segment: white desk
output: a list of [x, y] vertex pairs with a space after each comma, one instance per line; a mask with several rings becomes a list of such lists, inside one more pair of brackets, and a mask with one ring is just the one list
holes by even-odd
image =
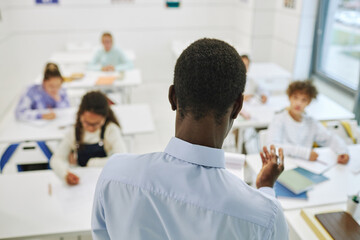
[[[67, 109], [56, 109], [59, 113], [57, 119], [49, 121], [41, 120], [33, 122], [35, 123], [21, 122], [17, 121], [12, 113], [6, 116], [0, 128], [0, 143], [10, 143], [27, 141], [54, 140], [62, 139], [66, 130], [66, 126], [69, 126], [75, 122], [75, 116], [77, 109], [75, 108], [69, 108]], [[150, 108], [147, 104], [136, 104], [132, 105], [115, 105], [112, 107], [121, 125], [123, 134], [126, 136], [132, 136], [135, 134], [153, 132], [155, 129]]]
[[[0, 201], [0, 239], [6, 238], [15, 239], [33, 237], [39, 237], [63, 234], [77, 234], [88, 233], [91, 228], [91, 217], [93, 198], [96, 183], [101, 170], [100, 168], [81, 168], [73, 170], [80, 176], [80, 184], [73, 187], [68, 186], [62, 181], [50, 170], [27, 172], [5, 175], [0, 175], [0, 190], [1, 194]], [[51, 194], [49, 194], [49, 184], [51, 184]]]
[[[95, 47], [94, 49], [81, 51], [67, 51], [61, 52], [63, 51], [53, 53], [50, 57], [49, 61], [62, 65], [70, 65], [74, 64], [77, 65], [82, 64], [85, 66], [91, 61], [94, 56], [97, 50]], [[123, 50], [125, 54], [128, 58], [129, 60], [134, 61], [136, 57], [135, 51], [128, 49], [124, 50]]]
[[292, 77], [290, 72], [277, 64], [270, 62], [254, 62], [250, 63], [249, 70], [247, 74], [247, 79], [251, 79], [251, 80], [256, 82], [257, 86], [261, 86], [261, 88], [271, 94], [284, 94], [289, 84]]
[[[317, 240], [318, 238], [303, 218], [300, 214], [301, 210], [291, 210], [289, 211], [285, 211], [285, 213], [284, 213], [288, 223], [290, 231], [290, 238], [293, 239]], [[341, 204], [337, 204], [322, 206], [314, 208], [308, 208], [304, 210], [309, 210], [318, 213], [324, 212], [341, 211], [346, 211], [346, 205], [347, 204], [343, 203]], [[355, 219], [359, 223], [360, 223], [360, 219]]]
[[[348, 195], [355, 194], [360, 190], [360, 174], [354, 174], [352, 171], [352, 167], [359, 166], [360, 156], [360, 145], [349, 145], [350, 159], [349, 163], [346, 165], [337, 164], [323, 174], [330, 179], [314, 186], [314, 188], [308, 191], [308, 200], [303, 200], [279, 198], [283, 208], [286, 210], [317, 206], [329, 204], [341, 203], [345, 203]], [[246, 161], [248, 165], [255, 174], [259, 172], [262, 166], [261, 160], [259, 154], [246, 155]], [[297, 166], [293, 158], [285, 157], [285, 169], [291, 169]]]
[[[128, 70], [124, 72], [122, 77], [120, 78], [121, 74], [114, 72], [91, 71], [86, 71], [83, 78], [78, 80], [74, 80], [70, 82], [64, 82], [63, 85], [64, 88], [74, 88], [97, 89], [110, 89], [117, 88], [132, 87], [140, 85], [142, 82], [141, 71], [138, 69], [131, 69], [133, 70]], [[107, 76], [113, 76], [117, 78], [112, 85], [96, 85], [96, 81], [97, 81], [99, 77], [104, 77]]]
[[[64, 82], [62, 87], [68, 90], [80, 90], [82, 89], [86, 91], [93, 90], [113, 90], [117, 91], [122, 92], [122, 103], [131, 103], [131, 91], [133, 87], [139, 86], [142, 82], [142, 77], [140, 69], [132, 69], [121, 73], [115, 72], [91, 71], [75, 70], [78, 68], [68, 67], [63, 69], [63, 76], [69, 76], [73, 73], [78, 72], [84, 72], [84, 77], [80, 79], [74, 80], [70, 82]], [[99, 77], [105, 77], [108, 76], [112, 76], [116, 77], [115, 81], [110, 85], [97, 85], [96, 83]], [[43, 82], [42, 75], [37, 75], [39, 76], [35, 79], [35, 83], [40, 84]]]
[[254, 63], [250, 63], [249, 71], [247, 74], [248, 77], [256, 79], [264, 79], [268, 80], [273, 79], [290, 79], [291, 77], [291, 73], [282, 67], [277, 64], [270, 62], [252, 62]]
[[[249, 113], [251, 118], [248, 121], [239, 116], [234, 122], [234, 127], [236, 128], [249, 127], [266, 128], [270, 123], [273, 117], [276, 112], [281, 110], [290, 105], [287, 95], [277, 95], [273, 96], [270, 96], [266, 104], [262, 104], [256, 101], [256, 100], [248, 102], [244, 102], [243, 109], [242, 111]], [[354, 114], [323, 94], [319, 94], [317, 99], [313, 100], [310, 105], [306, 108], [306, 112], [312, 117], [320, 121], [337, 120], [352, 119], [356, 118]]]

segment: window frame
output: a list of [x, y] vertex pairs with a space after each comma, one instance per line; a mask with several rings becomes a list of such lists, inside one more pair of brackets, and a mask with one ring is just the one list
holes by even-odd
[[[319, 1], [318, 12], [316, 21], [314, 38], [313, 47], [312, 66], [311, 70], [312, 74], [322, 80], [327, 82], [336, 87], [338, 87], [342, 90], [351, 95], [356, 96], [359, 90], [360, 80], [360, 73], [359, 75], [359, 79], [357, 88], [353, 88], [348, 84], [347, 84], [340, 78], [322, 71], [320, 66], [321, 66], [322, 49], [322, 45], [324, 41], [324, 34], [329, 5], [329, 1]], [[360, 71], [360, 60], [359, 62], [359, 73]]]

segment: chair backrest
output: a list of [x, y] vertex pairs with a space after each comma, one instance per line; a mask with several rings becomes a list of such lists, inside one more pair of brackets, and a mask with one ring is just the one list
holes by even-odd
[[360, 135], [358, 126], [356, 120], [343, 120], [341, 121], [331, 121], [323, 122], [324, 125], [328, 130], [337, 135], [345, 141], [347, 145], [359, 143], [360, 141]]

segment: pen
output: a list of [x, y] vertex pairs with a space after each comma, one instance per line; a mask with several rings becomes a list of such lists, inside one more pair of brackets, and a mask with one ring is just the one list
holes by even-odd
[[359, 203], [358, 197], [357, 196], [353, 196], [353, 199], [352, 199], [355, 203]]
[[281, 162], [279, 157], [280, 156], [276, 155], [277, 163], [277, 165], [280, 165]]
[[52, 194], [52, 186], [50, 182], [48, 185], [48, 195], [51, 196]]

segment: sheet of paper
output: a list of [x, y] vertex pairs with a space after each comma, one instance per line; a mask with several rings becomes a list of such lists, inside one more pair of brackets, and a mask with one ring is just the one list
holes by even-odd
[[295, 162], [298, 166], [317, 174], [321, 174], [323, 173], [336, 164], [337, 160], [337, 156], [333, 151], [328, 148], [318, 148], [314, 150], [319, 154], [318, 160], [316, 161], [311, 161], [299, 159], [296, 159]]
[[94, 169], [94, 172], [90, 169], [86, 169], [86, 171], [79, 171], [73, 170], [73, 173], [79, 176], [80, 180], [79, 184], [75, 186], [71, 186], [67, 185], [64, 181], [52, 181], [51, 186], [51, 194], [62, 208], [64, 212], [72, 212], [85, 207], [84, 204], [86, 204], [91, 207], [94, 195], [96, 183], [100, 173], [99, 169]]

